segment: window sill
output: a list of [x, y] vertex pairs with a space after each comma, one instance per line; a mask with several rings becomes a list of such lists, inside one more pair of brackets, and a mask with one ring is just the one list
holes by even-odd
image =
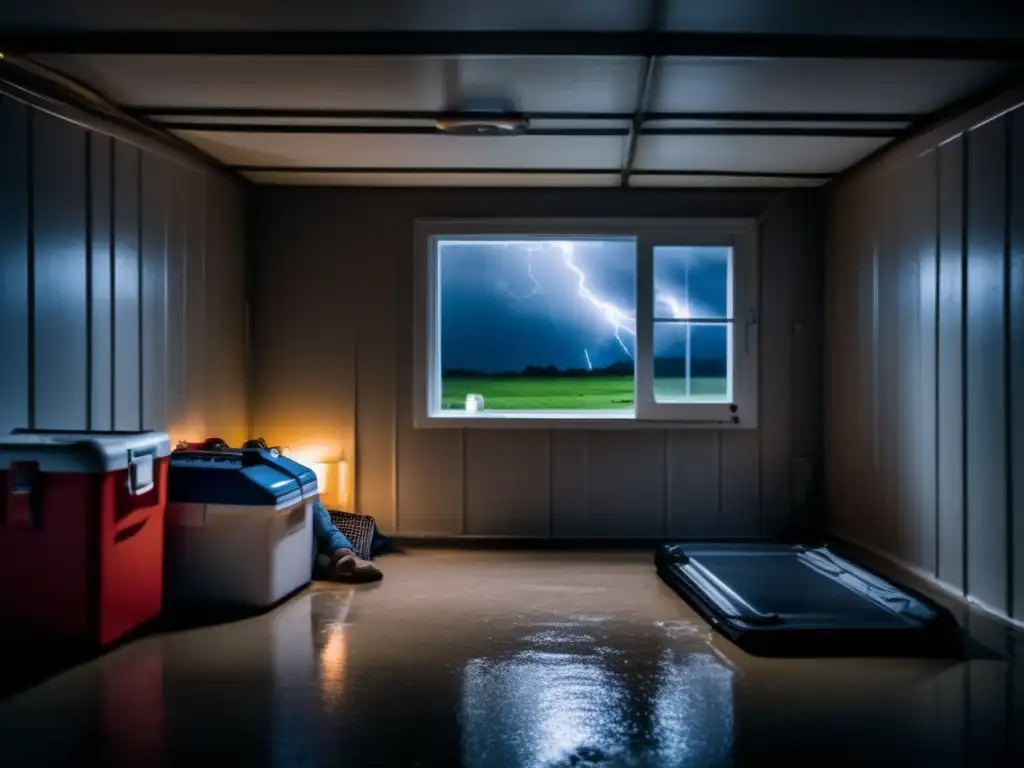
[[415, 429], [449, 428], [460, 429], [514, 429], [627, 430], [649, 429], [664, 430], [690, 429], [709, 430], [748, 430], [757, 428], [756, 422], [689, 421], [677, 419], [639, 419], [631, 411], [595, 413], [591, 411], [573, 412], [515, 411], [511, 412], [492, 411], [485, 415], [456, 412], [419, 417], [415, 421]]

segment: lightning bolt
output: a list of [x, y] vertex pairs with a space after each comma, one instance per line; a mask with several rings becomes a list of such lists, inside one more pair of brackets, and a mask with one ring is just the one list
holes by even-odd
[[655, 288], [655, 301], [662, 303], [668, 306], [673, 319], [688, 319], [692, 317], [691, 311], [688, 305], [660, 289], [657, 285]]
[[[587, 284], [587, 275], [574, 260], [575, 243], [568, 241], [550, 243], [561, 252], [562, 262], [577, 278], [577, 295], [586, 302], [609, 324], [616, 340], [626, 355], [633, 360], [633, 356], [623, 338], [624, 334], [636, 338], [636, 319], [634, 313], [596, 295]], [[689, 303], [660, 286], [655, 284], [655, 302], [666, 306], [674, 319], [688, 319], [693, 317]], [[533, 285], [529, 293], [521, 295], [510, 290], [505, 283], [499, 284], [499, 288], [512, 297], [518, 300], [525, 300], [538, 295], [544, 297], [543, 291], [533, 271], [533, 254], [538, 250], [531, 242], [527, 247], [527, 274]], [[584, 354], [589, 371], [593, 369], [588, 350], [584, 348]]]
[[629, 312], [611, 302], [600, 299], [586, 286], [586, 274], [573, 262], [574, 244], [570, 242], [559, 242], [554, 245], [561, 250], [565, 266], [571, 270], [578, 278], [577, 289], [578, 295], [596, 309], [613, 328], [615, 339], [629, 358], [633, 360], [633, 356], [622, 339], [622, 333], [636, 337], [635, 318]]
[[526, 294], [522, 295], [518, 294], [511, 290], [505, 282], [498, 283], [498, 287], [508, 295], [517, 300], [524, 301], [540, 294], [542, 289], [533, 272], [533, 258], [534, 248], [528, 246], [527, 251], [527, 274], [533, 285], [532, 289]]

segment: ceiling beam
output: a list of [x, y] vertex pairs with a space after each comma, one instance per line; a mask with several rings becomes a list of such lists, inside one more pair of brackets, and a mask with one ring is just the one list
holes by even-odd
[[[595, 128], [587, 127], [565, 128], [531, 128], [514, 136], [472, 135], [460, 136], [459, 139], [493, 138], [512, 139], [517, 136], [606, 137], [628, 136], [625, 168], [631, 168], [635, 155], [638, 136], [789, 137], [858, 138], [894, 138], [903, 135], [904, 128], [822, 127], [807, 126], [797, 127], [750, 126], [652, 128], [643, 126], [641, 118], [637, 118], [632, 128]], [[152, 124], [165, 130], [216, 133], [292, 135], [358, 135], [447, 136], [446, 132], [433, 126], [401, 125], [349, 125], [207, 122], [163, 121]]]
[[[135, 106], [125, 110], [139, 117], [154, 118], [170, 117], [183, 118], [196, 117], [234, 119], [324, 119], [347, 120], [361, 119], [434, 121], [440, 118], [466, 116], [472, 114], [415, 110], [340, 109], [181, 106]], [[825, 122], [836, 123], [911, 123], [926, 116], [919, 113], [873, 113], [710, 111], [693, 111], [689, 112], [649, 112], [646, 117], [646, 122], [663, 121], [783, 122], [807, 123]], [[631, 121], [635, 114], [631, 112], [557, 112], [537, 111], [524, 114], [530, 120], [585, 121], [612, 120]]]
[[618, 167], [606, 168], [542, 168], [528, 167], [522, 168], [504, 167], [428, 167], [422, 166], [396, 167], [304, 166], [275, 165], [271, 166], [244, 164], [229, 166], [234, 170], [241, 172], [285, 172], [301, 174], [330, 174], [334, 173], [353, 174], [470, 174], [474, 175], [493, 174], [513, 174], [536, 175], [542, 174], [563, 175], [617, 175], [619, 171]]
[[[626, 149], [620, 174], [620, 186], [624, 188], [629, 187], [629, 177], [634, 165], [640, 136], [650, 105], [655, 75], [658, 64], [657, 54], [648, 53], [637, 96]], [[666, 20], [667, 0], [649, 0], [647, 30], [649, 34], [657, 34], [663, 30]]]
[[624, 188], [629, 186], [629, 177], [634, 165], [640, 136], [650, 100], [654, 73], [657, 66], [657, 57], [649, 57], [647, 61], [642, 78], [636, 109], [634, 113], [622, 167], [620, 173], [620, 185]]
[[489, 55], [664, 57], [668, 56], [778, 58], [989, 60], [1024, 61], [1024, 39], [957, 39], [694, 32], [545, 32], [541, 31], [293, 32], [165, 32], [139, 31], [42, 32], [0, 33], [0, 52], [31, 54], [181, 54], [204, 55], [349, 55], [428, 56]]
[[[166, 130], [225, 133], [349, 135], [422, 135], [445, 136], [450, 134], [434, 126], [372, 125], [278, 124], [228, 123], [213, 123], [170, 121], [152, 123]], [[509, 136], [483, 134], [479, 136], [469, 135], [459, 137], [467, 140], [477, 138], [499, 138], [508, 139], [519, 136], [611, 137], [628, 135], [629, 129], [624, 127], [610, 128], [577, 127], [573, 128], [529, 128], [521, 133]]]
[[[350, 174], [354, 175], [379, 174], [421, 175], [438, 174], [495, 175], [601, 175], [616, 176], [620, 174], [620, 168], [534, 168], [494, 167], [375, 167], [256, 165], [228, 165], [231, 170], [243, 173], [290, 173], [306, 175], [315, 174]], [[630, 176], [688, 176], [713, 178], [718, 177], [762, 179], [832, 180], [836, 173], [809, 173], [715, 170], [657, 169], [653, 170], [634, 170]]]

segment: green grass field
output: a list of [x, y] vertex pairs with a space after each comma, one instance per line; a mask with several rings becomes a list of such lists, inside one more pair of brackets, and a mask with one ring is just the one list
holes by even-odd
[[[467, 393], [483, 395], [486, 409], [493, 410], [632, 410], [634, 395], [634, 382], [632, 377], [595, 376], [591, 378], [552, 377], [548, 378], [501, 377], [487, 378], [445, 378], [442, 387], [442, 407], [449, 409], [463, 409]], [[700, 398], [726, 394], [727, 384], [725, 378], [698, 378], [691, 381], [691, 394]], [[655, 385], [656, 395], [659, 400], [682, 398], [685, 389], [685, 379], [658, 379]]]

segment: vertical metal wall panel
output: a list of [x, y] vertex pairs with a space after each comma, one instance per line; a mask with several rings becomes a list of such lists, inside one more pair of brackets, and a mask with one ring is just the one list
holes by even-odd
[[938, 387], [937, 433], [938, 493], [938, 558], [937, 575], [943, 581], [962, 590], [965, 585], [964, 556], [965, 539], [964, 477], [963, 302], [964, 272], [964, 178], [965, 140], [959, 137], [938, 148], [939, 270], [937, 374]]
[[798, 201], [792, 197], [783, 197], [774, 202], [762, 219], [760, 234], [760, 281], [761, 285], [759, 330], [761, 345], [759, 384], [760, 397], [773, 407], [762, 407], [759, 412], [760, 457], [765, 471], [761, 475], [761, 503], [766, 532], [773, 531], [778, 533], [789, 524], [792, 511], [791, 465], [794, 454], [792, 391], [793, 384], [792, 333], [794, 318], [794, 265], [798, 260], [794, 243], [799, 234], [800, 221]]
[[29, 192], [30, 188], [29, 143], [29, 111], [22, 103], [0, 96], [0, 198], [3, 202], [0, 206], [0, 359], [4, 371], [0, 378], [0, 434], [7, 434], [12, 428], [29, 426], [30, 304], [29, 298], [30, 220]]
[[593, 431], [588, 433], [589, 535], [597, 537], [655, 537], [664, 535], [665, 484], [664, 434], [655, 430], [617, 431]]
[[586, 431], [573, 431], [555, 430], [552, 434], [551, 456], [552, 532], [555, 537], [585, 537], [590, 530], [590, 496], [588, 438]]
[[937, 485], [937, 364], [938, 270], [937, 247], [937, 152], [924, 154], [913, 166], [912, 197], [914, 244], [914, 257], [918, 266], [918, 283], [916, 287], [918, 316], [916, 345], [918, 356], [916, 391], [912, 393], [910, 404], [917, 427], [915, 453], [918, 469], [917, 482], [914, 489], [917, 534], [914, 538], [913, 562], [917, 563], [933, 574], [938, 566], [936, 557], [938, 516]]
[[[1010, 409], [1008, 427], [1010, 457], [1009, 474], [1011, 497], [1010, 524], [1012, 536], [1011, 543], [1010, 583], [1012, 587], [1012, 615], [1019, 620], [1024, 620], [1024, 114], [1019, 110], [1010, 117], [1010, 156], [1008, 165], [1010, 198], [1009, 219], [1009, 282], [1008, 289], [1009, 307], [1009, 395]], [[1024, 748], [1024, 731], [1019, 731], [1021, 744]], [[1024, 698], [1017, 703], [1024, 714]], [[1024, 676], [1019, 691], [1024, 696]]]
[[500, 431], [466, 430], [466, 497], [467, 533], [471, 535], [504, 535], [534, 537], [548, 537], [551, 526], [551, 480], [550, 433], [546, 431]]
[[1007, 502], [1006, 447], [1005, 332], [1006, 162], [1006, 119], [1002, 117], [968, 134], [967, 216], [966, 321], [966, 464], [968, 593], [999, 611], [1007, 609]]
[[90, 365], [91, 369], [91, 428], [99, 430], [113, 429], [113, 292], [113, 212], [111, 176], [113, 149], [113, 140], [108, 136], [96, 133], [89, 133], [90, 166], [89, 193], [91, 197], [91, 299], [90, 303], [91, 321]]
[[[690, 538], [721, 536], [726, 529], [721, 519], [722, 491], [720, 455], [721, 434], [716, 431], [669, 431], [667, 435], [666, 471], [668, 476], [668, 520], [666, 536]], [[779, 479], [771, 486], [777, 488], [784, 485]]]
[[136, 147], [118, 142], [115, 146], [114, 173], [114, 206], [115, 234], [113, 316], [114, 330], [113, 366], [114, 386], [114, 428], [120, 430], [136, 430], [142, 427], [141, 398], [140, 320], [141, 277], [140, 272], [140, 152]]
[[[204, 438], [211, 404], [225, 404], [216, 423], [233, 440], [246, 434], [249, 418], [245, 393], [243, 189], [241, 183], [220, 173], [179, 165], [173, 155], [143, 148], [99, 123], [90, 128], [7, 96], [0, 83], [0, 333], [0, 435], [15, 427], [106, 430], [171, 429], [172, 438]], [[209, 214], [205, 186], [214, 179], [229, 204], [218, 233], [224, 246], [214, 258], [220, 271], [214, 290], [221, 314], [208, 321], [204, 228]], [[220, 400], [209, 396], [210, 383], [203, 378], [209, 354], [216, 354], [222, 378], [215, 383]]]
[[141, 341], [143, 429], [167, 429], [167, 374], [166, 369], [167, 297], [168, 273], [167, 266], [168, 188], [169, 172], [168, 163], [162, 158], [143, 154], [142, 159], [142, 192], [140, 213], [142, 226], [141, 278], [142, 286], [141, 321]]
[[87, 229], [87, 133], [81, 127], [44, 113], [35, 112], [32, 121], [32, 206], [33, 210], [35, 362], [35, 426], [48, 429], [86, 429], [88, 421], [89, 407], [87, 343], [88, 314], [86, 233]]
[[721, 484], [721, 527], [724, 535], [738, 538], [757, 537], [760, 533], [760, 457], [758, 435], [750, 431], [726, 432], [721, 433], [720, 475], [726, 481]]
[[[998, 612], [1019, 619], [1024, 615], [1024, 515], [1020, 486], [1024, 468], [1018, 435], [1024, 434], [1024, 309], [1024, 116], [1020, 108], [1007, 112], [994, 109], [990, 118], [979, 111], [959, 133], [944, 134], [914, 157], [884, 160], [829, 193], [829, 236], [825, 267], [830, 275], [829, 372], [831, 387], [852, 359], [844, 353], [851, 328], [857, 327], [861, 341], [855, 364], [874, 418], [871, 429], [878, 459], [861, 473], [834, 459], [828, 482], [830, 503], [849, 488], [899, 488], [899, 505], [883, 504], [881, 520], [865, 512], [870, 522], [853, 531], [846, 517], [830, 518], [831, 529], [916, 568]], [[862, 279], [859, 288], [838, 275], [848, 268], [848, 242], [863, 237], [882, 245], [877, 255], [862, 253], [857, 260]], [[846, 455], [842, 432], [832, 428], [846, 417], [842, 400], [830, 392], [828, 411], [830, 425], [827, 451]], [[894, 220], [903, 233], [898, 250], [901, 270], [887, 269], [888, 224]], [[856, 319], [838, 308], [859, 290], [861, 311]], [[899, 343], [895, 348], [882, 332], [893, 312]], [[891, 203], [892, 189], [900, 190], [900, 205]]]
[[172, 165], [168, 178], [167, 189], [167, 247], [166, 322], [165, 377], [167, 411], [166, 420], [168, 429], [175, 432], [184, 430], [186, 422], [186, 379], [187, 373], [185, 347], [187, 332], [187, 309], [185, 295], [186, 265], [188, 257], [187, 210], [187, 170]]
[[903, 379], [899, 356], [899, 273], [896, 208], [898, 201], [896, 185], [898, 181], [891, 172], [875, 191], [880, 205], [876, 212], [875, 230], [877, 234], [874, 294], [876, 307], [876, 319], [873, 331], [875, 349], [874, 396], [875, 400], [878, 486], [880, 503], [877, 508], [876, 529], [887, 551], [897, 554], [900, 548], [900, 531], [899, 486], [901, 466], [899, 423], [899, 388]]
[[207, 339], [206, 274], [207, 178], [203, 174], [188, 172], [186, 180], [186, 250], [184, 263], [185, 277], [185, 395], [186, 413], [182, 433], [193, 439], [201, 439], [207, 436], [207, 418], [211, 405], [206, 395]]

